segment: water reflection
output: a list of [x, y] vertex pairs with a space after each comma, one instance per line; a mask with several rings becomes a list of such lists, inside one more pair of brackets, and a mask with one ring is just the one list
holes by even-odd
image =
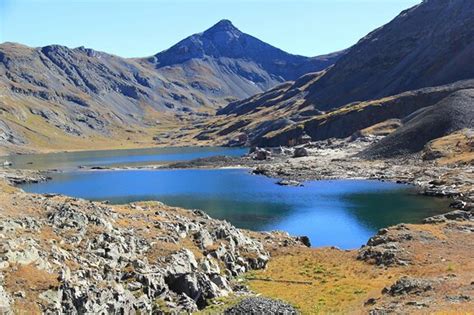
[[24, 186], [25, 191], [44, 193], [53, 192], [95, 200], [108, 200], [114, 203], [123, 203], [141, 200], [159, 200], [173, 206], [202, 209], [213, 217], [226, 220], [239, 227], [257, 230], [284, 230], [296, 235], [308, 235], [315, 246], [338, 246], [342, 248], [355, 248], [365, 243], [370, 236], [380, 228], [400, 223], [416, 223], [428, 216], [440, 213], [447, 207], [447, 201], [419, 196], [408, 186], [372, 181], [348, 180], [307, 182], [304, 187], [287, 187], [275, 185], [275, 180], [260, 176], [250, 175], [246, 170], [228, 169], [226, 170], [188, 170], [76, 172], [56, 174], [52, 181]]

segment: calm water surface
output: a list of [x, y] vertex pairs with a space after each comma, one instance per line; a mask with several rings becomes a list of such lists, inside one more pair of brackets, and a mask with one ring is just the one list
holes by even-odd
[[15, 155], [4, 158], [12, 162], [14, 168], [27, 169], [73, 169], [79, 166], [95, 166], [136, 165], [152, 163], [179, 161], [183, 161], [220, 155], [235, 156], [241, 156], [247, 153], [249, 149], [243, 148], [203, 147], [166, 147], [162, 148], [131, 149], [127, 150], [112, 150], [92, 151], [70, 152], [45, 154]]
[[413, 188], [407, 186], [374, 181], [345, 180], [308, 182], [302, 187], [286, 187], [275, 185], [276, 180], [249, 174], [247, 170], [239, 169], [226, 169], [224, 170], [166, 170], [96, 171], [69, 172], [54, 174], [52, 180], [44, 183], [23, 185], [23, 189], [29, 192], [44, 193], [58, 193], [95, 200], [109, 200], [114, 203], [123, 203], [141, 200], [159, 200], [170, 205], [182, 207], [203, 209], [212, 217], [227, 220], [238, 227], [256, 230], [284, 230], [295, 235], [306, 235], [310, 237], [313, 246], [338, 246], [346, 249], [359, 247], [380, 228], [400, 223], [416, 223], [429, 216], [441, 213], [447, 206], [447, 201], [417, 195]]

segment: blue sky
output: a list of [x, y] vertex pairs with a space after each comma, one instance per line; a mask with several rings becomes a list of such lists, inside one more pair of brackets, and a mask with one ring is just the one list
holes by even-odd
[[84, 46], [126, 57], [138, 57], [149, 56], [167, 48], [189, 35], [205, 30], [221, 19], [229, 19], [241, 30], [288, 52], [309, 56], [313, 56], [347, 48], [369, 32], [391, 20], [401, 11], [421, 2], [421, 0], [173, 0], [27, 0], [0, 0], [0, 42], [13, 41], [36, 47], [51, 44], [59, 44], [71, 47]]

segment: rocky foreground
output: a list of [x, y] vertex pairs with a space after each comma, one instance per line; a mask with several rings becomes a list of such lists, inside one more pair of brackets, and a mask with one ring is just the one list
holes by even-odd
[[[194, 211], [168, 207], [158, 202], [115, 206], [60, 196], [27, 194], [4, 182], [1, 186], [0, 242], [0, 314], [24, 313], [112, 314], [179, 312], [194, 312], [207, 306], [214, 299], [244, 290], [235, 280], [237, 276], [251, 270], [264, 268], [269, 260], [269, 254], [265, 246], [302, 246], [298, 241], [285, 235], [265, 233], [259, 234], [242, 231], [225, 222], [212, 219], [201, 211]], [[16, 181], [20, 176], [5, 176]]]

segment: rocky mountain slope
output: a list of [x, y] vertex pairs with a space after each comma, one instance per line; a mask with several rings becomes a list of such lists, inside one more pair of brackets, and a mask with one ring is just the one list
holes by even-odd
[[[392, 119], [402, 119], [419, 110], [433, 105], [455, 92], [474, 88], [474, 80], [468, 80], [442, 86], [427, 88], [411, 91], [380, 99], [367, 101], [351, 104], [326, 112], [320, 111], [311, 106], [307, 106], [299, 94], [295, 91], [307, 88], [308, 84], [320, 77], [321, 73], [306, 75], [294, 83], [287, 83], [249, 99], [234, 103], [218, 112], [223, 114], [210, 121], [203, 130], [198, 130], [195, 139], [215, 139], [221, 143], [231, 145], [274, 146], [299, 144], [303, 138], [308, 137], [313, 140], [321, 140], [331, 138], [343, 138], [355, 135], [361, 130]], [[258, 103], [257, 107], [253, 106]]]
[[426, 145], [431, 140], [443, 137], [460, 130], [474, 127], [474, 89], [467, 89], [455, 92], [434, 105], [420, 109], [404, 119], [404, 125], [388, 136], [372, 146], [362, 153], [362, 156], [373, 158], [383, 158], [418, 152], [422, 150]]
[[149, 143], [161, 138], [161, 131], [170, 131], [180, 125], [188, 125], [189, 121], [195, 122], [232, 100], [248, 97], [310, 71], [317, 71], [332, 65], [343, 53], [313, 58], [291, 55], [240, 31], [225, 19], [202, 33], [193, 35], [167, 50], [148, 58], [127, 59], [81, 47], [72, 49], [56, 45], [37, 48], [32, 48], [13, 43], [0, 44], [0, 76], [1, 140], [3, 146], [17, 147], [28, 146], [45, 147], [51, 142], [58, 143], [57, 147], [71, 143], [81, 146], [93, 139], [99, 142], [116, 139], [131, 139], [130, 143], [144, 139]]
[[420, 4], [403, 12], [392, 21], [363, 38], [320, 80], [308, 89], [307, 101], [322, 109], [334, 108], [352, 102], [379, 98], [425, 87], [441, 85], [474, 77], [474, 69], [465, 65], [474, 63], [474, 3], [469, 0], [425, 0]]
[[[179, 72], [187, 79], [193, 88], [206, 90], [207, 94], [230, 96], [240, 99], [265, 91], [281, 82], [295, 79], [309, 72], [322, 70], [332, 65], [344, 52], [311, 58], [289, 54], [238, 30], [229, 20], [223, 20], [202, 33], [192, 35], [170, 48], [147, 59], [161, 72], [170, 73]], [[203, 73], [203, 69], [208, 70]]]
[[211, 138], [217, 135], [223, 143], [235, 144], [247, 143], [251, 145], [270, 146], [297, 144], [301, 136], [309, 136], [314, 140], [336, 137], [346, 137], [363, 128], [394, 118], [400, 119], [423, 107], [431, 106], [452, 92], [472, 86], [473, 70], [469, 65], [474, 61], [474, 3], [466, 0], [452, 0], [448, 1], [426, 0], [421, 4], [403, 12], [391, 22], [367, 35], [355, 45], [331, 67], [323, 71], [305, 75], [293, 82], [288, 82], [266, 92], [247, 99], [231, 103], [217, 113], [223, 117], [211, 122], [207, 128], [199, 134], [196, 138]]

